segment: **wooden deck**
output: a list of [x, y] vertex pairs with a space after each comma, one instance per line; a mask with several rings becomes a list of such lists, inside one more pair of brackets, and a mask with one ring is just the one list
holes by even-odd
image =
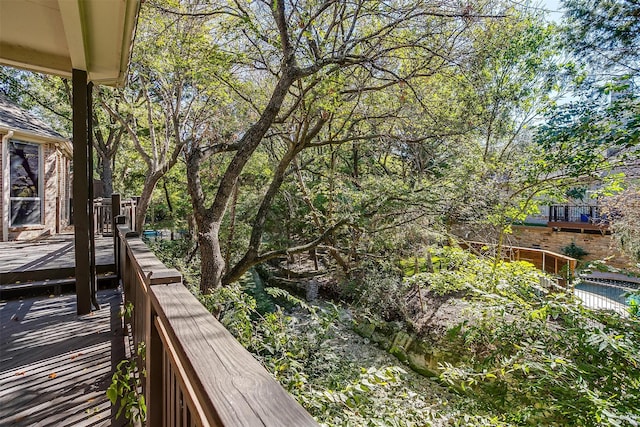
[[[75, 262], [74, 239], [73, 234], [60, 234], [35, 241], [22, 241], [0, 242], [0, 286], [10, 284], [38, 281], [67, 279], [74, 276]], [[114, 266], [113, 239], [109, 238], [96, 236], [96, 265], [99, 273], [113, 271]]]
[[582, 233], [597, 233], [595, 232], [605, 234], [610, 233], [609, 225], [604, 223], [575, 222], [561, 221], [549, 221], [547, 224], [548, 227], [568, 231], [578, 231]]
[[114, 368], [125, 355], [125, 341], [120, 313], [121, 303], [120, 290], [110, 289], [97, 293], [101, 309], [85, 316], [76, 316], [75, 295], [50, 298], [36, 298], [0, 303], [0, 426], [119, 426], [124, 424], [113, 419], [115, 414], [106, 396], [106, 391]]

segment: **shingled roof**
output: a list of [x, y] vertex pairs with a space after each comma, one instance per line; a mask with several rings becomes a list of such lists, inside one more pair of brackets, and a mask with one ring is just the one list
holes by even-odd
[[69, 139], [64, 137], [47, 124], [29, 112], [23, 109], [0, 93], [0, 130], [11, 130], [23, 136], [34, 136], [37, 138], [42, 138], [60, 142], [67, 142]]

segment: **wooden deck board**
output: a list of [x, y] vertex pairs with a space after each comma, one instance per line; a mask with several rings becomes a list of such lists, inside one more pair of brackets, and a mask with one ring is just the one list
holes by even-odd
[[0, 303], [0, 426], [101, 426], [122, 425], [114, 420], [114, 412], [106, 396], [106, 391], [114, 368], [124, 357], [124, 339], [120, 314], [121, 296], [120, 291], [112, 289], [98, 292], [101, 309], [85, 316], [76, 316], [75, 295], [50, 298], [36, 298]]
[[[35, 241], [22, 241], [0, 242], [0, 273], [5, 273], [41, 270], [71, 268], [75, 267], [74, 242], [74, 236], [70, 234], [61, 234]], [[109, 265], [114, 264], [113, 247], [113, 238], [96, 236], [96, 265]]]

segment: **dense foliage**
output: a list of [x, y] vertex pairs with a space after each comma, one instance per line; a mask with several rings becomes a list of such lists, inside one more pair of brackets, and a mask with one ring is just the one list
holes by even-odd
[[589, 310], [571, 295], [561, 290], [541, 288], [537, 272], [525, 263], [502, 263], [497, 266], [470, 254], [453, 251], [444, 255], [451, 261], [446, 269], [412, 278], [421, 281], [434, 292], [443, 293], [465, 290], [474, 304], [474, 320], [466, 320], [451, 329], [441, 343], [460, 359], [457, 363], [442, 361], [441, 379], [473, 397], [478, 409], [501, 415], [499, 419], [511, 425], [586, 426], [608, 426], [637, 425], [640, 420], [640, 321], [635, 317], [622, 316], [618, 313]]
[[631, 72], [636, 74], [640, 72], [638, 61], [640, 57], [640, 7], [637, 1], [631, 0], [563, 0], [566, 13], [566, 33], [568, 41], [567, 46], [579, 54], [579, 58], [597, 67], [603, 67], [609, 69], [621, 69], [625, 73]]
[[406, 426], [429, 425], [437, 416], [433, 409], [434, 403], [405, 380], [406, 371], [397, 366], [363, 366], [354, 360], [354, 355], [345, 356], [338, 353], [339, 347], [335, 342], [335, 338], [343, 340], [338, 329], [339, 308], [329, 304], [323, 307], [311, 306], [279, 289], [271, 288], [266, 291], [279, 302], [293, 310], [286, 310], [280, 306], [269, 312], [258, 312], [256, 300], [236, 284], [199, 297], [203, 303], [273, 375], [320, 423], [332, 426], [375, 425], [384, 426]]
[[[366, 276], [343, 283], [345, 295], [354, 298], [349, 310], [357, 317], [399, 320], [410, 329], [424, 320], [410, 305], [417, 302], [416, 288], [423, 294], [419, 304], [433, 303], [439, 298], [453, 298], [467, 301], [442, 332], [423, 331], [425, 338], [438, 349], [440, 384], [431, 383], [429, 392], [410, 378], [398, 361], [381, 365], [340, 351], [342, 342], [357, 340], [346, 332], [352, 325], [343, 308], [331, 304], [312, 306], [276, 288], [266, 289], [272, 303], [264, 304], [253, 289], [256, 279], [245, 278], [242, 282], [199, 297], [209, 309], [319, 421], [327, 425], [399, 425], [524, 426], [529, 425], [632, 426], [640, 421], [640, 344], [640, 319], [615, 313], [589, 310], [564, 290], [543, 288], [540, 284], [541, 273], [525, 262], [502, 262], [481, 258], [463, 250], [446, 247], [427, 251], [429, 257], [416, 261], [419, 268], [403, 279], [398, 268], [370, 265]], [[364, 343], [352, 343], [349, 351], [362, 352]], [[175, 259], [175, 244], [162, 243], [173, 248], [171, 258]], [[449, 386], [448, 394], [441, 386]]]
[[[486, 230], [486, 241], [502, 243], [511, 226], [538, 212], [538, 205], [585, 197], [587, 187], [601, 185], [596, 195], [617, 196], [606, 216], [622, 249], [640, 260], [638, 185], [627, 176], [637, 172], [640, 132], [638, 3], [634, 0], [566, 0], [567, 19], [562, 26], [552, 25], [526, 5], [506, 0], [488, 2], [287, 0], [239, 2], [147, 0], [142, 8], [127, 87], [119, 89], [96, 88], [93, 123], [97, 170], [106, 190], [141, 196], [137, 224], [186, 231], [187, 239], [153, 244], [162, 261], [181, 270], [187, 283], [209, 309], [319, 421], [328, 425], [580, 425], [639, 425], [640, 419], [639, 318], [587, 310], [567, 293], [540, 287], [540, 275], [530, 265], [483, 259], [443, 245], [453, 244], [452, 230]], [[416, 385], [398, 363], [366, 364], [337, 352], [338, 342], [356, 339], [346, 333], [353, 315], [394, 323], [431, 339], [444, 355], [439, 368], [440, 384]], [[36, 111], [60, 131], [69, 131], [69, 81], [1, 68], [0, 91], [23, 106]], [[333, 298], [350, 306], [312, 306], [278, 289], [262, 290], [246, 278], [252, 267], [269, 261], [275, 269], [308, 261], [330, 286]], [[449, 299], [464, 301], [452, 324], [425, 333], [424, 305]], [[134, 367], [122, 364], [109, 397], [128, 395], [131, 408], [138, 397], [131, 384]], [[581, 248], [570, 244], [565, 252], [578, 257]]]
[[[539, 202], [562, 201], [575, 190], [602, 180], [604, 170], [611, 190], [623, 189], [617, 167], [628, 166], [638, 153], [638, 101], [632, 90], [634, 72], [619, 72], [636, 46], [634, 4], [570, 0], [565, 42], [585, 56], [562, 62], [557, 29], [526, 9], [505, 2], [461, 8], [437, 2], [278, 2], [220, 7], [209, 2], [151, 2], [143, 21], [141, 43], [131, 88], [119, 98], [128, 102], [122, 111], [137, 122], [127, 130], [138, 149], [152, 146], [153, 133], [172, 137], [165, 147], [176, 147], [172, 173], [161, 168], [162, 192], [154, 200], [158, 219], [190, 216], [189, 226], [197, 240], [159, 245], [162, 260], [180, 268], [202, 302], [322, 424], [330, 425], [600, 426], [637, 425], [640, 421], [639, 319], [589, 310], [565, 292], [540, 287], [540, 274], [527, 264], [482, 259], [457, 249], [426, 249], [444, 244], [453, 225], [490, 226], [490, 238], [500, 241], [511, 225], [536, 212]], [[440, 350], [439, 384], [430, 383], [432, 395], [396, 363], [374, 364], [348, 357], [340, 351], [340, 341], [349, 341], [350, 313], [420, 331], [422, 306], [438, 299], [464, 299], [463, 309], [447, 327], [423, 333]], [[312, 306], [278, 289], [261, 290], [244, 274], [257, 263], [305, 258], [307, 252], [332, 277], [335, 297], [350, 302], [348, 309], [330, 304]], [[623, 246], [634, 252], [637, 238], [633, 214], [613, 225]], [[137, 186], [148, 177], [132, 157], [123, 161]], [[579, 59], [598, 56], [603, 47], [614, 53], [589, 65]], [[615, 77], [601, 79], [593, 70], [616, 70]], [[570, 102], [561, 99], [567, 88], [574, 90]], [[134, 108], [138, 99], [145, 99], [146, 110]], [[578, 246], [566, 250], [578, 256]], [[170, 54], [171, 62], [157, 59]]]

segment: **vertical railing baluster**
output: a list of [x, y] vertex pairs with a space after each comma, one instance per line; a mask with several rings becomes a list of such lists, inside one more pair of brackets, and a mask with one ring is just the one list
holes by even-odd
[[163, 387], [163, 345], [155, 323], [156, 314], [151, 306], [149, 295], [147, 295], [147, 301], [150, 308], [150, 315], [145, 320], [149, 323], [148, 327], [150, 330], [146, 352], [146, 368], [147, 376], [146, 380], [147, 392], [148, 425], [153, 426], [158, 425], [162, 425], [162, 410], [161, 403], [163, 399], [162, 391]]
[[176, 386], [176, 382], [175, 373], [172, 368], [172, 373], [170, 379], [170, 384], [169, 391], [170, 389], [169, 402], [169, 420], [168, 425], [172, 427], [176, 425], [175, 422], [175, 409], [174, 404], [176, 396], [175, 397]]

